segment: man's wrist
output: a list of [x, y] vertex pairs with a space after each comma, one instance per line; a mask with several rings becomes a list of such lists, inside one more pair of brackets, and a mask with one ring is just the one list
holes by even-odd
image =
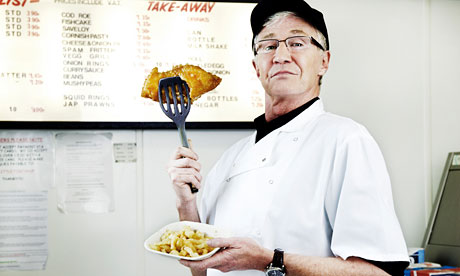
[[176, 201], [176, 207], [178, 210], [181, 209], [189, 208], [191, 207], [196, 208], [196, 197], [191, 197], [188, 199], [183, 199], [177, 198]]
[[199, 218], [198, 211], [195, 199], [188, 201], [181, 201], [177, 198], [176, 204], [177, 212], [178, 210], [180, 220], [195, 221], [199, 221]]
[[258, 268], [258, 270], [264, 272], [267, 266], [272, 262], [273, 258], [273, 250], [267, 249], [264, 248], [264, 249], [261, 256], [260, 257], [261, 262], [259, 263], [261, 264]]

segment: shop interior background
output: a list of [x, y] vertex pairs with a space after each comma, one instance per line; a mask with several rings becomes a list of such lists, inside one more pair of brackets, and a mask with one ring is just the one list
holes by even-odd
[[[350, 117], [366, 126], [379, 144], [383, 152], [391, 178], [396, 212], [399, 218], [408, 247], [420, 247], [448, 152], [460, 151], [460, 130], [458, 126], [460, 94], [459, 88], [460, 40], [457, 34], [460, 27], [460, 1], [446, 0], [365, 0], [310, 0], [309, 4], [324, 12], [329, 32], [332, 56], [329, 70], [323, 81], [321, 96], [328, 111]], [[26, 133], [111, 133], [113, 144], [135, 144], [136, 162], [113, 163], [114, 208], [112, 212], [101, 214], [64, 214], [58, 210], [56, 188], [50, 188], [48, 192], [48, 259], [45, 270], [33, 271], [0, 271], [0, 275], [17, 276], [97, 275], [124, 276], [169, 275], [173, 276], [186, 275], [188, 270], [174, 260], [150, 254], [143, 247], [143, 241], [164, 225], [178, 220], [175, 208], [175, 197], [169, 182], [165, 167], [172, 150], [180, 144], [177, 132], [171, 129], [82, 129], [76, 130], [27, 128], [18, 131]], [[251, 134], [253, 130], [241, 129], [189, 129], [188, 134], [203, 166], [204, 175], [220, 155], [232, 144], [241, 138]], [[0, 6], [0, 17], [5, 13], [6, 6]], [[238, 83], [238, 89], [244, 89], [244, 85]], [[2, 59], [7, 58], [4, 52]]]

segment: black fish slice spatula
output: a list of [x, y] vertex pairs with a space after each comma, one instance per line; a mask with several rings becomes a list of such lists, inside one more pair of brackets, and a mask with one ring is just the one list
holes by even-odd
[[[176, 125], [179, 132], [180, 139], [183, 147], [189, 148], [189, 146], [185, 130], [185, 120], [191, 109], [191, 100], [189, 87], [186, 82], [179, 77], [170, 77], [161, 79], [159, 80], [158, 97], [161, 109], [169, 118], [173, 120]], [[198, 192], [198, 189], [188, 182], [192, 193]]]

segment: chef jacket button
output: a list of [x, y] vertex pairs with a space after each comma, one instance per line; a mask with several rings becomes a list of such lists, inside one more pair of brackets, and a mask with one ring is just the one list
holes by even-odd
[[262, 162], [265, 162], [266, 160], [265, 156], [262, 160]]
[[294, 137], [293, 140], [295, 142], [297, 142], [298, 141], [298, 137]]
[[257, 230], [255, 233], [257, 236], [261, 236], [261, 232]]
[[268, 182], [269, 184], [273, 184], [274, 182], [271, 178]]

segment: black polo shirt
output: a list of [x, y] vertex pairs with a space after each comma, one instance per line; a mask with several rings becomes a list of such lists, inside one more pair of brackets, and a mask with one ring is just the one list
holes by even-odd
[[309, 107], [320, 98], [316, 97], [299, 107], [291, 111], [268, 122], [265, 119], [265, 114], [261, 115], [254, 120], [255, 127], [257, 132], [255, 141], [256, 143], [271, 132], [276, 129], [284, 125], [293, 119]]

